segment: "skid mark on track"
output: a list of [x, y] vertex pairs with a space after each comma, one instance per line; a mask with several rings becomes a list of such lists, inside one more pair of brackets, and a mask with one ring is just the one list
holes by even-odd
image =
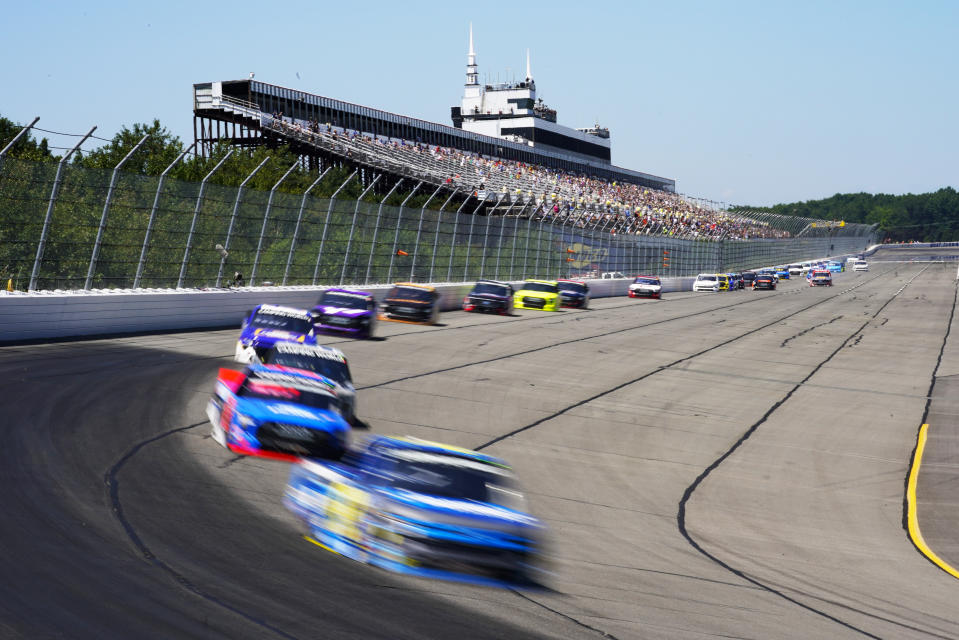
[[911, 463], [904, 480], [904, 488], [902, 525], [916, 549], [928, 560], [951, 575], [956, 576], [956, 569], [942, 561], [937, 554], [924, 543], [919, 524], [915, 493], [919, 478], [918, 471], [921, 460], [920, 444], [924, 439], [929, 417], [937, 376], [951, 331], [952, 324], [955, 316], [956, 305], [959, 300], [959, 286], [957, 286], [954, 295], [953, 306], [931, 379], [921, 422], [917, 436], [917, 443], [910, 458]]
[[157, 557], [143, 540], [125, 515], [120, 497], [120, 488], [119, 475], [124, 466], [144, 448], [165, 438], [209, 424], [205, 419], [204, 421], [172, 429], [138, 443], [131, 448], [106, 472], [104, 479], [109, 491], [110, 502], [114, 516], [118, 519], [126, 534], [145, 560], [166, 573], [180, 586], [211, 603], [239, 616], [260, 628], [287, 640], [299, 640], [298, 638], [278, 628], [263, 620], [253, 616], [205, 591], [169, 565]]
[[596, 633], [605, 638], [609, 638], [613, 640], [617, 640], [615, 636], [609, 633], [587, 624], [560, 611], [544, 604], [515, 589], [509, 588], [510, 591], [521, 598], [546, 610], [565, 619], [570, 621], [583, 628]]
[[383, 387], [400, 382], [407, 381], [475, 366], [509, 359], [568, 345], [663, 324], [683, 319], [705, 315], [715, 311], [750, 303], [759, 300], [755, 299], [716, 309], [711, 309], [684, 315], [613, 330], [605, 332], [557, 342], [521, 351], [435, 370], [410, 375], [357, 388], [357, 390], [363, 390]]
[[[462, 369], [473, 366], [491, 363], [559, 347], [636, 330], [664, 324], [680, 320], [706, 315], [731, 308], [766, 300], [774, 299], [773, 295], [755, 298], [721, 307], [714, 308], [605, 332], [562, 341], [534, 348], [490, 358], [466, 363], [449, 367], [411, 375], [357, 388], [357, 391], [382, 387], [401, 382]], [[879, 274], [841, 291], [830, 297], [821, 299], [813, 303], [775, 321], [782, 322], [799, 313], [829, 301], [833, 300], [877, 279], [884, 274]], [[777, 297], [783, 295], [796, 295], [798, 292], [775, 294]]]
[[[752, 335], [756, 332], [778, 324], [789, 318], [825, 303], [834, 300], [845, 292], [841, 292], [835, 296], [821, 299], [796, 311], [791, 312], [787, 315], [745, 332], [739, 335], [695, 353], [676, 360], [637, 377], [627, 381], [563, 408], [538, 420], [488, 441], [476, 447], [475, 450], [481, 450], [508, 438], [536, 427], [581, 406], [608, 395], [683, 363]], [[575, 342], [592, 338], [583, 338], [564, 343]], [[855, 286], [860, 286], [870, 281], [865, 281]], [[547, 347], [543, 347], [532, 351], [538, 351]], [[505, 356], [494, 360], [502, 359], [510, 356]], [[615, 331], [609, 333], [619, 333], [622, 331]]]
[[216, 466], [220, 469], [225, 469], [242, 460], [246, 457], [245, 456], [239, 455], [234, 455], [233, 457], [226, 461]]
[[[734, 445], [703, 472], [685, 492], [680, 504], [677, 519], [680, 532], [690, 545], [710, 560], [751, 584], [836, 624], [867, 637], [880, 639], [874, 635], [826, 612], [800, 601], [784, 592], [753, 578], [710, 554], [697, 543], [687, 531], [685, 521], [686, 505], [695, 490], [706, 477], [745, 442], [758, 428], [810, 378], [847, 345], [850, 340], [864, 329], [871, 319], [865, 322], [807, 376], [793, 387], [784, 397], [774, 404], [760, 420], [744, 433]], [[476, 447], [475, 450], [482, 450], [513, 436], [538, 426], [581, 406], [690, 360], [735, 342], [756, 332], [776, 325], [800, 313], [830, 301], [875, 279], [875, 277], [863, 281], [833, 296], [819, 300], [801, 309], [701, 351], [680, 359], [566, 407], [534, 422], [492, 439]], [[909, 283], [923, 273], [924, 268], [898, 290], [874, 313], [873, 318], [877, 315], [901, 293]], [[565, 618], [571, 619], [567, 615], [541, 605]]]
[[834, 323], [843, 317], [842, 315], [835, 317], [828, 321], [808, 328], [786, 339], [781, 343], [780, 348], [786, 347], [789, 342], [798, 338], [818, 328]]
[[[696, 541], [689, 532], [686, 525], [687, 504], [697, 489], [708, 476], [730, 457], [782, 406], [810, 379], [848, 345], [855, 336], [860, 335], [870, 321], [880, 314], [884, 308], [894, 301], [910, 283], [926, 270], [925, 267], [909, 280], [873, 313], [871, 317], [852, 333], [802, 380], [796, 384], [755, 423], [724, 453], [711, 464], [687, 487], [679, 504], [677, 516], [677, 525], [681, 534], [694, 549], [714, 563], [741, 578], [809, 612], [819, 616], [849, 630], [870, 638], [882, 638], [867, 631], [785, 593], [784, 589], [776, 588], [748, 575], [742, 570], [734, 567], [709, 552]], [[874, 619], [878, 619], [910, 630], [922, 631], [915, 627], [847, 606], [833, 601], [833, 605]]]

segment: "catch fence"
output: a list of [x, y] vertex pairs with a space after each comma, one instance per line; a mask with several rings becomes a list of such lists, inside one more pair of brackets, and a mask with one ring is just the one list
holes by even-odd
[[[488, 278], [506, 280], [596, 275], [602, 272], [672, 276], [741, 269], [860, 251], [875, 241], [875, 229], [864, 225], [786, 239], [749, 239], [679, 238], [656, 234], [614, 233], [589, 217], [558, 214], [534, 201], [510, 201], [493, 193], [480, 200], [476, 195], [405, 178], [387, 189], [368, 171], [327, 170], [310, 176], [308, 189], [292, 194], [276, 187], [267, 190], [217, 185], [210, 179], [198, 182], [60, 164], [5, 158], [0, 166], [0, 276], [19, 290], [206, 287], [230, 286], [238, 272], [247, 285], [369, 285], [395, 281], [452, 282]], [[360, 182], [361, 197], [337, 197], [348, 183]]]

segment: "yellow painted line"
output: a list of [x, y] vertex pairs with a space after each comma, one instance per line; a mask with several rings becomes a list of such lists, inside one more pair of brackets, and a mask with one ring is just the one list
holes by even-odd
[[335, 554], [340, 555], [337, 551], [331, 548], [315, 539], [310, 536], [304, 536], [304, 539], [330, 552]]
[[954, 577], [959, 579], [959, 571], [944, 561], [927, 546], [920, 531], [917, 514], [917, 507], [916, 490], [921, 462], [927, 438], [928, 424], [923, 424], [920, 429], [914, 458], [907, 488], [907, 510], [908, 531], [912, 541], [922, 554], [942, 569]]

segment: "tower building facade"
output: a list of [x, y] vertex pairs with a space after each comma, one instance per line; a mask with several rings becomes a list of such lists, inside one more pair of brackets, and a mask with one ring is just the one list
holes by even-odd
[[526, 75], [522, 81], [480, 84], [478, 75], [472, 27], [470, 25], [466, 80], [461, 106], [450, 108], [454, 126], [463, 130], [527, 145], [542, 150], [552, 150], [587, 160], [609, 163], [611, 159], [609, 130], [599, 126], [577, 129], [558, 124], [556, 110], [549, 108], [536, 93], [536, 84], [532, 75], [529, 50], [526, 55]]

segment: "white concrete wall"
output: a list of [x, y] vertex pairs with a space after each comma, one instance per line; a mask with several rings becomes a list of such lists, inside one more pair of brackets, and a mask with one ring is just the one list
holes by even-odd
[[[96, 291], [20, 293], [0, 295], [0, 343], [29, 340], [40, 340], [67, 337], [239, 326], [243, 316], [258, 304], [271, 303], [310, 309], [315, 304], [322, 287], [251, 287], [251, 288], [198, 291], [192, 290], [104, 290]], [[440, 291], [443, 311], [459, 308], [472, 283], [435, 284]], [[592, 297], [624, 296], [632, 279], [589, 280]], [[664, 278], [664, 292], [690, 290], [693, 278]], [[373, 293], [381, 301], [389, 286], [361, 287]]]

